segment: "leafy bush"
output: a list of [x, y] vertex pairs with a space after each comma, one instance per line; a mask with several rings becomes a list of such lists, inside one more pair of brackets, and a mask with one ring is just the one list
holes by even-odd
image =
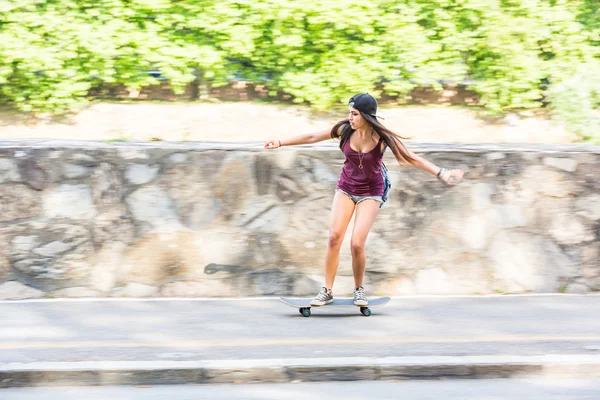
[[322, 109], [346, 100], [351, 94], [361, 91], [401, 97], [417, 86], [430, 85], [439, 89], [442, 82], [469, 83], [469, 88], [479, 93], [486, 108], [493, 112], [541, 107], [550, 101], [552, 113], [585, 139], [599, 138], [597, 109], [599, 104], [596, 73], [600, 56], [600, 14], [598, 0], [374, 0], [369, 3], [356, 0], [135, 0], [5, 0], [0, 3], [0, 92], [3, 100], [22, 110], [62, 112], [75, 109], [88, 100], [88, 89], [103, 84], [121, 84], [133, 89], [158, 83], [157, 77], [147, 71], [157, 70], [178, 93], [193, 79], [215, 86], [225, 85], [234, 75], [265, 84], [268, 90], [291, 94], [296, 102], [305, 102]]

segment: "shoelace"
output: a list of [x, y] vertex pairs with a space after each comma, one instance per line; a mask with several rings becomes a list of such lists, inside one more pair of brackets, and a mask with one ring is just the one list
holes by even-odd
[[321, 289], [321, 290], [317, 296], [319, 300], [327, 300], [328, 296], [328, 293], [326, 289]]
[[355, 290], [355, 294], [354, 295], [357, 300], [366, 300], [366, 298], [365, 293], [363, 288], [358, 288], [360, 289]]

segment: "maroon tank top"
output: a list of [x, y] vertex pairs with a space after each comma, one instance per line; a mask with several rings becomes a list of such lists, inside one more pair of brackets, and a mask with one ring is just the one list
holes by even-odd
[[350, 139], [346, 140], [341, 149], [346, 157], [340, 177], [337, 184], [337, 188], [342, 190], [347, 193], [357, 196], [382, 196], [384, 192], [384, 181], [381, 171], [383, 154], [381, 148], [382, 141], [381, 137], [376, 146], [369, 153], [360, 153], [352, 149], [350, 145]]

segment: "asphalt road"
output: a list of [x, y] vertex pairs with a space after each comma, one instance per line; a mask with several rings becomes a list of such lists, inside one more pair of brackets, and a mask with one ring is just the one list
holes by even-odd
[[0, 363], [51, 361], [146, 361], [169, 360], [178, 361], [281, 358], [501, 355], [600, 354], [600, 295], [550, 295], [546, 296], [518, 296], [393, 298], [390, 304], [373, 310], [373, 316], [363, 317], [357, 309], [314, 309], [311, 318], [302, 317], [296, 309], [284, 305], [275, 298], [242, 300], [152, 300], [64, 301], [56, 300], [9, 302], [0, 302]]

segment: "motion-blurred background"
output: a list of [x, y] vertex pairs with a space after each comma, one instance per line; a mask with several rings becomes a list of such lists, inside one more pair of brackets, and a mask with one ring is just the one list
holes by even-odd
[[[600, 1], [589, 0], [0, 0], [0, 399], [241, 399], [504, 399], [599, 399], [600, 393], [600, 179]], [[349, 96], [366, 91], [378, 98], [385, 126], [410, 139], [407, 146], [440, 166], [464, 168], [463, 183], [447, 188], [434, 177], [386, 158], [392, 181], [390, 198], [368, 236], [366, 295], [395, 297], [367, 319], [354, 309], [314, 309], [310, 319], [278, 301], [277, 296], [313, 297], [321, 287], [332, 197], [344, 158], [336, 143], [265, 151], [262, 142], [327, 129], [346, 116]], [[349, 231], [344, 241], [334, 291], [336, 297], [350, 296], [354, 288]], [[77, 389], [33, 386], [84, 386]]]
[[51, 137], [114, 140], [256, 140], [291, 127], [296, 131], [319, 129], [343, 116], [347, 98], [358, 92], [368, 92], [378, 97], [388, 126], [418, 141], [509, 142], [598, 142], [600, 135], [600, 17], [597, 0], [372, 0], [315, 0], [311, 2], [291, 0], [183, 0], [54, 0], [4, 0], [0, 4], [0, 114], [0, 137]]

